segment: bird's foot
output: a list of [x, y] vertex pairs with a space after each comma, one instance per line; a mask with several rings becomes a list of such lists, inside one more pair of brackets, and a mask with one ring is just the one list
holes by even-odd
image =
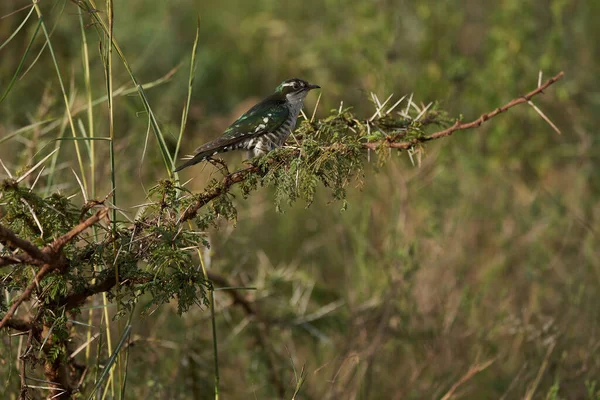
[[223, 173], [223, 175], [229, 175], [230, 173], [228, 167], [226, 163], [222, 158], [213, 157], [209, 157], [205, 160], [207, 161], [218, 168], [219, 171]]

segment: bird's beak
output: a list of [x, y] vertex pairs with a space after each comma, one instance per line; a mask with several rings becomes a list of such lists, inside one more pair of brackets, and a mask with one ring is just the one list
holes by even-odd
[[316, 89], [322, 88], [318, 85], [314, 84], [309, 84], [308, 86], [309, 90]]

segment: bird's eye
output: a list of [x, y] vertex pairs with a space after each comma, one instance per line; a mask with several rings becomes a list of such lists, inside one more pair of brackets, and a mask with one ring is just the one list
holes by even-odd
[[300, 85], [296, 82], [294, 82], [292, 88], [293, 86], [294, 91], [295, 90], [299, 89]]

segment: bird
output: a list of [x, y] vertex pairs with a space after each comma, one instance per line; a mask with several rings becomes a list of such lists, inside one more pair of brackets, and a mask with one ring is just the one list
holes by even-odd
[[175, 169], [174, 173], [199, 163], [215, 155], [233, 150], [242, 149], [251, 151], [254, 157], [263, 155], [278, 147], [283, 145], [295, 127], [298, 116], [303, 106], [305, 98], [311, 90], [320, 88], [319, 84], [311, 84], [304, 80], [296, 78], [292, 78], [284, 81], [276, 88], [274, 93], [255, 105], [242, 115], [226, 129], [220, 137], [197, 148], [193, 157]]

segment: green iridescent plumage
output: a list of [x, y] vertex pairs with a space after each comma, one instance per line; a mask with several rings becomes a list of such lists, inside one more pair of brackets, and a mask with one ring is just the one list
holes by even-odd
[[296, 120], [308, 91], [320, 87], [299, 79], [291, 79], [281, 83], [273, 94], [254, 106], [240, 117], [217, 139], [201, 146], [197, 149], [194, 156], [175, 170], [176, 172], [182, 169], [200, 162], [216, 154], [232, 150], [241, 149], [252, 150], [255, 156], [265, 153], [283, 144], [295, 126]]

